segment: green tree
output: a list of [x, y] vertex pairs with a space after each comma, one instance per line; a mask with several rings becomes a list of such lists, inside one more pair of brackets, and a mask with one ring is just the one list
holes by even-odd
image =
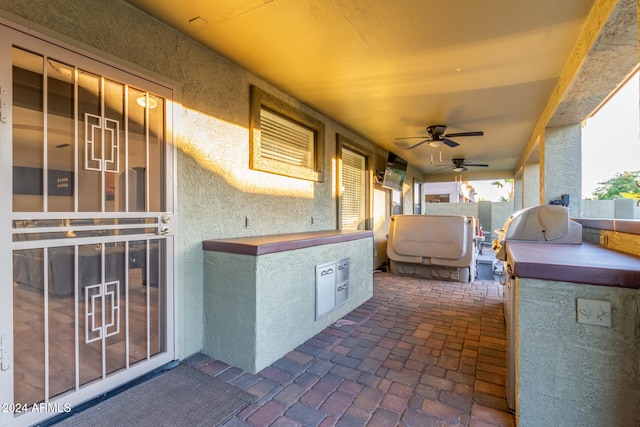
[[599, 200], [612, 200], [616, 198], [640, 198], [640, 171], [627, 171], [623, 172], [619, 172], [612, 178], [598, 183], [599, 185], [593, 192], [594, 197]]
[[501, 202], [505, 202], [510, 201], [514, 199], [514, 179], [505, 179], [501, 181], [494, 181], [490, 184], [495, 186], [500, 189], [504, 188], [505, 184], [509, 184], [509, 192], [508, 197], [503, 196], [499, 197]]

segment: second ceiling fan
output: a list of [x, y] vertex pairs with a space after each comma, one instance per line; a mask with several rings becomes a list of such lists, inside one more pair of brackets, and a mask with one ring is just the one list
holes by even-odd
[[407, 148], [409, 149], [413, 149], [423, 144], [428, 142], [431, 147], [438, 147], [443, 143], [448, 146], [453, 148], [460, 144], [450, 139], [451, 138], [470, 136], [483, 136], [484, 134], [482, 131], [464, 132], [445, 134], [446, 126], [444, 125], [431, 125], [426, 128], [427, 132], [427, 136], [420, 136], [396, 138], [397, 140], [406, 139], [414, 139], [421, 138], [423, 140]]
[[466, 164], [465, 159], [459, 158], [455, 158], [457, 159], [452, 159], [453, 167], [453, 171], [456, 172], [462, 172], [468, 170], [468, 167], [486, 167], [490, 166], [487, 164], [471, 163], [467, 163]]

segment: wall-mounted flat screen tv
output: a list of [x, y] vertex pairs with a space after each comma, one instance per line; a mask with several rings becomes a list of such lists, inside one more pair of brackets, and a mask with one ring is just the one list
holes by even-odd
[[382, 185], [383, 187], [392, 189], [398, 191], [402, 191], [403, 184], [405, 179], [407, 166], [407, 161], [392, 152], [389, 152], [386, 168]]

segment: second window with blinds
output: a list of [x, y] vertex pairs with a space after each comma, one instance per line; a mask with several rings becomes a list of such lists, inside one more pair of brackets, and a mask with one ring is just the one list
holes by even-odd
[[367, 190], [366, 167], [366, 157], [349, 149], [342, 147], [341, 152], [341, 189], [340, 228], [346, 230], [362, 230], [367, 229]]

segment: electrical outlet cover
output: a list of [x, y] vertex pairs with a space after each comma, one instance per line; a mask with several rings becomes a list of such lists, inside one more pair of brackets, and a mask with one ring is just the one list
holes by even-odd
[[576, 303], [576, 319], [578, 323], [582, 323], [602, 326], [607, 327], [611, 327], [611, 305], [609, 301], [592, 300], [588, 299], [577, 298]]

